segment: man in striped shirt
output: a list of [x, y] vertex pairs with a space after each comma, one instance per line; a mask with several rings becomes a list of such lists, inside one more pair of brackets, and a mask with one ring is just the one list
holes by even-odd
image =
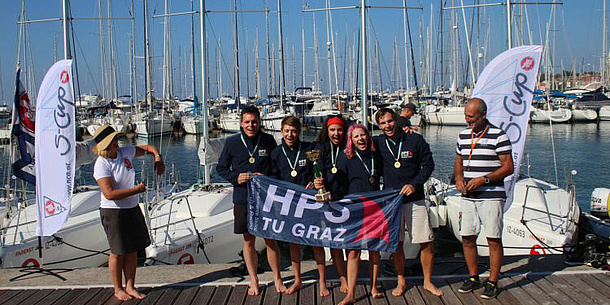
[[[500, 290], [497, 285], [498, 277], [502, 263], [503, 249], [501, 237], [503, 226], [503, 207], [506, 197], [503, 180], [513, 173], [512, 153], [510, 140], [503, 130], [491, 124], [486, 118], [487, 107], [484, 101], [474, 97], [465, 106], [465, 119], [469, 128], [461, 132], [458, 136], [454, 172], [456, 183], [456, 187], [462, 194], [460, 213], [460, 233], [462, 237], [463, 249], [470, 277], [457, 291], [467, 293], [484, 286], [484, 291], [480, 297], [489, 299], [496, 297]], [[477, 262], [477, 249], [476, 240], [481, 227], [488, 241], [490, 256], [490, 275], [487, 281], [482, 285], [479, 281]]]

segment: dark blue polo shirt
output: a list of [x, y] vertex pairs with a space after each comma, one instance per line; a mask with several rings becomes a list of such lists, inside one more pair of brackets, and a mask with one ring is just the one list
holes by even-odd
[[[384, 189], [391, 189], [400, 190], [405, 184], [412, 184], [415, 188], [415, 192], [409, 196], [405, 196], [404, 202], [410, 202], [425, 199], [424, 184], [430, 177], [434, 169], [434, 161], [428, 144], [420, 134], [416, 133], [405, 133], [401, 130], [397, 128], [397, 132], [396, 143], [389, 139], [386, 144], [387, 137], [384, 134], [374, 137], [373, 140], [381, 156], [383, 167]], [[400, 168], [395, 168], [396, 156], [401, 165]], [[400, 152], [398, 152], [400, 142], [402, 142], [402, 147]], [[392, 154], [389, 149], [394, 153]]]
[[[331, 146], [330, 140], [325, 143], [315, 143], [315, 147], [321, 151], [320, 158], [318, 162], [319, 167], [324, 179], [324, 185], [326, 190], [330, 192], [333, 198], [339, 198], [337, 192], [340, 192], [341, 186], [336, 178], [336, 175], [332, 173], [332, 169]], [[338, 149], [338, 155], [344, 154], [344, 146], [340, 145]], [[337, 152], [337, 146], [333, 144], [332, 147], [336, 155]], [[338, 156], [335, 160], [336, 165], [338, 161]], [[344, 193], [345, 191], [341, 192]]]
[[[312, 143], [300, 141], [295, 142], [292, 149], [285, 143], [283, 139], [281, 145], [276, 147], [271, 153], [272, 176], [279, 179], [304, 186], [313, 181], [313, 162], [308, 159], [306, 153], [312, 149]], [[297, 177], [291, 177], [291, 163], [297, 172]], [[285, 150], [286, 155], [283, 154]], [[296, 158], [298, 153], [298, 160]]]
[[[339, 155], [337, 176], [338, 182], [342, 187], [339, 189], [340, 195], [338, 199], [348, 194], [366, 192], [380, 190], [380, 177], [383, 169], [382, 168], [383, 165], [379, 153], [372, 153], [368, 150], [364, 152], [359, 152], [362, 162], [355, 153], [351, 160], [343, 153]], [[369, 181], [371, 174], [372, 171], [373, 183]], [[372, 160], [374, 160], [374, 169], [373, 171]]]
[[[277, 145], [274, 138], [270, 135], [266, 133], [260, 132], [253, 138], [249, 138], [241, 131], [235, 135], [228, 137], [219, 158], [216, 169], [219, 175], [234, 185], [233, 204], [247, 204], [247, 183], [239, 185], [237, 179], [240, 173], [255, 172], [270, 176], [271, 174], [271, 152]], [[249, 152], [253, 152], [253, 157], [256, 159], [254, 164], [249, 163], [250, 156]], [[241, 134], [247, 146], [247, 150], [241, 139]], [[259, 143], [255, 150], [257, 143]]]

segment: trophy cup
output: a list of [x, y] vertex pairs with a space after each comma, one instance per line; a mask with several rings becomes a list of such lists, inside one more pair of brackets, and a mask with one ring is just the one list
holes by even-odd
[[[307, 158], [313, 162], [314, 176], [316, 178], [321, 178], [322, 174], [317, 163], [320, 154], [320, 150], [316, 149], [317, 150], [313, 150], [306, 152]], [[318, 192], [315, 196], [316, 201], [320, 202], [329, 201], [330, 201], [331, 197], [329, 192], [323, 188], [319, 189], [318, 188]]]

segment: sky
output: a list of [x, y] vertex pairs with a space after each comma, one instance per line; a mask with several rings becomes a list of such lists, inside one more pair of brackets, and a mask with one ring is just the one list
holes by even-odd
[[[380, 7], [402, 7], [403, 0], [367, 0], [367, 4], [374, 7], [367, 10], [369, 75], [372, 90], [394, 90], [406, 87], [405, 46], [413, 46], [413, 59], [409, 58], [409, 87], [415, 86], [414, 69], [419, 87], [449, 87], [454, 81], [459, 88], [471, 82], [467, 45], [470, 40], [475, 73], [479, 73], [487, 62], [507, 48], [506, 6], [494, 6], [478, 10], [469, 8], [443, 11], [443, 31], [439, 25], [441, 0], [407, 0], [411, 41], [405, 44], [403, 10]], [[356, 76], [360, 18], [358, 9], [333, 10], [328, 16], [325, 12], [304, 12], [303, 8], [324, 8], [327, 2], [333, 7], [357, 6], [360, 0], [282, 0], [282, 15], [285, 91], [290, 92], [301, 86], [316, 87], [324, 92], [340, 90], [352, 91]], [[548, 44], [546, 59], [558, 74], [561, 70], [572, 70], [574, 64], [577, 72], [599, 70], [601, 65], [603, 0], [564, 0], [562, 5], [556, 5], [555, 18], [551, 18], [553, 5], [513, 6], [513, 46], [524, 44]], [[113, 0], [108, 11], [108, 0], [78, 0], [71, 3], [73, 22], [73, 53], [75, 57], [79, 94], [130, 95], [130, 88], [132, 23], [130, 19], [116, 19], [111, 22], [112, 49], [107, 20], [103, 25], [106, 69], [102, 64], [99, 20], [89, 20], [100, 15], [99, 2], [102, 15], [122, 18], [131, 16], [131, 0]], [[279, 91], [279, 73], [277, 0], [237, 0], [237, 25], [240, 74], [240, 95], [255, 96], [258, 82], [263, 97], [271, 89]], [[170, 38], [164, 42], [164, 19], [151, 17], [164, 13], [165, 0], [149, 0], [151, 53], [153, 57], [153, 85], [156, 96], [162, 96], [169, 86], [163, 82], [164, 45], [170, 50], [172, 78], [171, 92], [178, 97], [192, 96], [191, 63], [191, 14], [170, 17]], [[233, 10], [233, 0], [207, 0], [206, 8], [209, 96], [215, 97], [223, 93], [234, 95], [234, 14], [226, 11]], [[26, 59], [22, 47], [20, 52], [21, 66], [25, 71], [22, 80], [33, 100], [46, 71], [54, 61], [63, 58], [61, 21], [28, 23], [25, 33]], [[0, 49], [0, 103], [12, 103], [15, 87], [15, 71], [19, 45], [24, 46], [24, 38], [19, 39], [21, 0], [2, 0], [0, 34], [4, 41]], [[144, 35], [143, 0], [134, 0], [136, 84], [139, 98], [144, 94]], [[26, 20], [61, 17], [61, 0], [25, 0]], [[199, 14], [195, 18], [196, 91], [201, 96], [200, 76]], [[268, 86], [267, 49], [265, 8], [269, 9], [269, 48], [274, 58], [274, 77], [269, 76], [273, 87]], [[170, 13], [191, 11], [191, 0], [168, 0]], [[442, 0], [445, 7], [450, 5], [505, 2], [503, 0]], [[305, 83], [302, 77], [302, 32], [305, 40]], [[103, 75], [109, 75], [115, 70], [116, 81], [103, 81]], [[317, 66], [315, 60], [314, 37], [318, 39]], [[327, 23], [332, 26], [333, 40], [328, 39]], [[259, 77], [255, 78], [257, 48]], [[199, 12], [199, 0], [194, 0], [194, 10]], [[327, 47], [330, 43], [330, 79]], [[453, 69], [453, 57], [458, 58], [457, 69]], [[457, 44], [451, 42], [452, 34]]]

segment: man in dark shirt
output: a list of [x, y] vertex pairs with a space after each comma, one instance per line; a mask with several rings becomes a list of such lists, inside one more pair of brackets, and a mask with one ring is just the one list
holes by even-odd
[[[251, 283], [248, 292], [251, 296], [259, 294], [257, 271], [258, 259], [255, 245], [256, 237], [248, 232], [247, 217], [247, 182], [256, 174], [271, 175], [271, 152], [277, 145], [272, 136], [260, 131], [260, 114], [257, 108], [248, 105], [241, 111], [241, 129], [239, 133], [227, 139], [217, 165], [217, 171], [219, 175], [230, 182], [234, 187], [233, 195], [234, 211], [234, 233], [243, 235], [244, 240], [243, 247], [243, 254], [247, 269], [251, 279]], [[281, 278], [280, 269], [280, 252], [275, 240], [265, 239], [268, 261], [273, 271], [273, 275], [276, 291], [280, 293], [286, 290]]]
[[[416, 133], [406, 133], [396, 125], [397, 114], [389, 108], [381, 108], [376, 115], [376, 120], [383, 134], [374, 138], [375, 144], [380, 153], [383, 165], [384, 188], [400, 190], [403, 197], [403, 221], [402, 229], [406, 226], [410, 243], [421, 245], [421, 261], [424, 277], [424, 288], [439, 297], [443, 293], [432, 283], [431, 279], [434, 258], [433, 245], [434, 236], [430, 224], [424, 193], [424, 184], [429, 178], [434, 169], [434, 163], [429, 146], [422, 136]], [[404, 241], [404, 232], [397, 250], [393, 255], [398, 284], [392, 293], [395, 297], [402, 295], [406, 289], [406, 281], [404, 275], [405, 260], [403, 247]]]
[[[462, 293], [468, 293], [482, 286], [486, 287], [480, 297], [487, 299], [495, 298], [500, 290], [497, 283], [502, 263], [503, 251], [501, 236], [503, 228], [503, 208], [506, 196], [503, 179], [513, 173], [512, 150], [510, 140], [503, 130], [491, 124], [486, 118], [487, 107], [484, 101], [475, 97], [466, 104], [464, 109], [465, 119], [469, 127], [458, 135], [454, 168], [456, 187], [462, 194], [460, 209], [460, 234], [462, 238], [464, 254], [470, 276], [458, 290]], [[476, 241], [478, 233], [483, 233], [487, 239], [489, 248], [490, 268], [490, 276], [484, 284], [480, 284], [479, 279], [477, 261], [477, 248]]]
[[399, 128], [406, 132], [417, 129], [417, 126], [412, 126], [410, 119], [415, 113], [416, 111], [416, 105], [410, 102], [405, 105], [404, 105], [400, 114], [397, 118], [396, 122]]

